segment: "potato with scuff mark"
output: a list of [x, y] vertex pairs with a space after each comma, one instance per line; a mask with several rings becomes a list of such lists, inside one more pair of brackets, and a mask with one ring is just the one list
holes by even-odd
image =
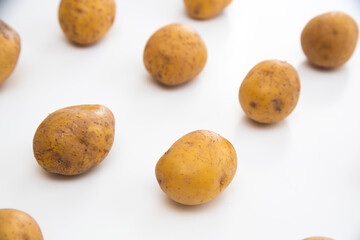
[[232, 1], [233, 0], [184, 0], [185, 6], [187, 12], [192, 18], [199, 19], [208, 19], [216, 16], [222, 12]]
[[113, 114], [107, 107], [100, 105], [79, 105], [61, 109], [52, 113], [41, 123], [36, 132], [33, 141], [33, 147], [34, 155], [39, 165], [49, 172], [64, 175], [77, 175], [86, 172], [103, 161], [108, 154], [112, 146], [114, 138], [114, 126], [115, 122]]
[[21, 47], [21, 43], [20, 38], [17, 32], [3, 21], [0, 19], [0, 85], [11, 75], [15, 68], [17, 64], [20, 53]]
[[251, 69], [241, 84], [239, 92], [239, 100], [242, 108], [248, 117], [257, 122], [264, 123], [275, 123], [287, 117], [294, 109], [297, 104], [300, 93], [300, 82], [298, 74], [295, 68], [286, 62], [277, 60], [268, 60], [259, 63]]
[[75, 43], [81, 45], [89, 45], [97, 42], [104, 37], [113, 24], [116, 12], [116, 4], [114, 0], [61, 0], [58, 12], [58, 17], [60, 25], [66, 37]]
[[218, 134], [205, 130], [199, 130], [190, 133], [184, 136], [174, 143], [166, 153], [161, 157], [157, 163], [155, 171], [157, 180], [161, 188], [170, 198], [179, 203], [186, 205], [196, 205], [205, 203], [210, 201], [219, 195], [231, 182], [236, 172], [237, 166], [237, 158], [235, 149], [229, 141]]
[[312, 237], [304, 239], [305, 240], [333, 240], [333, 239], [325, 237]]
[[182, 84], [196, 77], [203, 69], [207, 60], [207, 50], [205, 44], [197, 32], [189, 26], [184, 24], [171, 24], [160, 29], [151, 36], [146, 45], [143, 56], [144, 65], [153, 78], [164, 85], [171, 86]]
[[334, 68], [339, 67], [346, 63], [350, 59], [354, 52], [358, 41], [359, 30], [355, 20], [345, 13], [339, 12], [330, 12], [318, 16], [312, 19], [305, 27], [301, 36], [301, 42], [303, 51], [310, 62], [316, 66], [324, 68]]
[[35, 220], [29, 215], [19, 210], [13, 209], [0, 209], [0, 239], [3, 240], [43, 240], [43, 236], [41, 232], [40, 228]]

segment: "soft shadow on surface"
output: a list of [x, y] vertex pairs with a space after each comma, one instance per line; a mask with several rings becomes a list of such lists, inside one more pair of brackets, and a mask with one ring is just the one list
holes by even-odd
[[246, 116], [242, 116], [240, 120], [241, 120], [241, 124], [245, 124], [248, 127], [250, 127], [254, 129], [273, 129], [280, 128], [285, 125], [286, 125], [286, 119], [283, 120], [279, 122], [275, 123], [266, 124], [264, 123], [260, 123], [253, 120]]
[[[81, 45], [74, 42], [67, 38], [64, 33], [60, 32], [62, 33], [61, 36], [59, 34], [59, 38], [61, 38], [63, 42], [65, 42], [68, 46], [79, 49], [87, 49], [93, 47], [94, 47], [99, 44], [102, 40], [101, 38], [98, 42], [97, 42], [87, 45]], [[105, 35], [104, 37], [106, 37]]]
[[146, 74], [145, 78], [150, 85], [167, 91], [174, 91], [192, 86], [193, 85], [195, 81], [199, 80], [201, 79], [196, 79], [199, 77], [196, 77], [193, 79], [187, 82], [183, 83], [179, 85], [173, 86], [168, 86], [163, 84], [159, 82], [155, 79], [147, 72], [144, 73]]

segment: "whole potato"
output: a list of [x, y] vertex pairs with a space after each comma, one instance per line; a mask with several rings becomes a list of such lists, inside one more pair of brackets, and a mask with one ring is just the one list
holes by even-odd
[[20, 38], [17, 32], [12, 28], [0, 19], [0, 84], [2, 84], [11, 74], [14, 70], [17, 64], [21, 48], [21, 43]]
[[275, 60], [269, 60], [258, 63], [254, 68], [253, 67], [242, 82], [239, 92], [239, 100], [242, 108], [248, 117], [260, 123], [272, 123], [277, 122], [287, 117], [293, 110], [297, 104], [300, 92], [300, 82], [299, 77], [295, 68], [286, 62]]
[[226, 7], [230, 4], [232, 0], [184, 0], [185, 5], [187, 12], [192, 18], [199, 19], [208, 19], [213, 17], [217, 15]]
[[115, 0], [61, 0], [58, 13], [60, 25], [67, 38], [80, 45], [88, 45], [99, 41], [108, 31], [114, 22], [116, 11], [116, 7]]
[[150, 75], [162, 84], [170, 86], [181, 84], [190, 80], [197, 76], [201, 72], [205, 65], [207, 60], [207, 50], [205, 44], [197, 32], [189, 26], [184, 24], [171, 24], [160, 29], [151, 36], [146, 45], [143, 56], [144, 64]]
[[305, 240], [333, 240], [333, 239], [325, 237], [312, 237], [304, 239]]
[[33, 149], [35, 157], [40, 166], [49, 172], [64, 175], [77, 175], [85, 172], [98, 165], [108, 154], [112, 146], [114, 138], [114, 117], [111, 111], [103, 105], [80, 105], [64, 108], [56, 111], [52, 113], [41, 123], [36, 132], [33, 141]]
[[170, 198], [179, 203], [186, 205], [194, 205], [206, 203], [218, 196], [231, 182], [236, 172], [237, 166], [237, 158], [235, 150], [230, 142], [214, 132], [203, 130], [199, 130], [190, 133], [184, 136], [174, 143], [170, 148], [158, 161], [155, 171], [157, 180], [161, 188]]
[[24, 212], [18, 210], [12, 209], [0, 209], [0, 239], [3, 240], [43, 240], [43, 237], [40, 228], [34, 219], [30, 216]]
[[318, 16], [312, 19], [305, 27], [302, 33], [301, 38], [302, 49], [310, 62], [316, 66], [326, 68], [333, 68], [338, 67], [346, 63], [350, 58], [355, 50], [358, 39], [359, 31], [357, 24], [351, 17], [344, 13], [340, 12], [330, 12]]

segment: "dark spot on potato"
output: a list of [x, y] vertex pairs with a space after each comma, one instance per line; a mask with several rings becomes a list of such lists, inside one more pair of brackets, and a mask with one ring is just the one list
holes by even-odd
[[76, 13], [80, 14], [84, 12], [85, 11], [80, 8], [75, 8]]
[[284, 105], [283, 101], [280, 99], [274, 99], [271, 101], [274, 111], [279, 112], [281, 111]]
[[255, 108], [257, 108], [257, 104], [254, 102], [250, 102], [250, 107]]

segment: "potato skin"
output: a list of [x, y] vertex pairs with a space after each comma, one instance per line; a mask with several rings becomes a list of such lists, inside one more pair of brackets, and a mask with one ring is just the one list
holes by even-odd
[[15, 68], [17, 64], [20, 53], [21, 47], [21, 43], [20, 38], [17, 32], [12, 28], [0, 19], [0, 85], [11, 75]]
[[199, 130], [190, 133], [184, 136], [174, 143], [170, 148], [159, 160], [155, 169], [156, 178], [161, 188], [170, 198], [179, 203], [186, 205], [196, 205], [205, 203], [210, 201], [220, 194], [231, 182], [236, 172], [237, 166], [237, 158], [235, 150], [230, 142], [216, 133], [205, 130]]
[[297, 104], [300, 93], [300, 82], [299, 77], [295, 68], [289, 64], [285, 62], [277, 60], [268, 60], [258, 63], [247, 75], [240, 86], [239, 95], [239, 100], [242, 108], [248, 117], [260, 123], [275, 123], [287, 117], [293, 110]]
[[143, 56], [144, 65], [153, 78], [165, 85], [172, 86], [181, 84], [190, 80], [197, 76], [201, 72], [205, 65], [207, 60], [207, 50], [205, 44], [197, 32], [189, 26], [184, 24], [171, 24], [160, 29], [151, 36], [146, 45]]
[[312, 237], [304, 239], [305, 240], [333, 240], [333, 239], [325, 237]]
[[208, 19], [216, 16], [221, 13], [222, 10], [229, 5], [232, 1], [233, 0], [184, 0], [186, 10], [190, 17], [197, 19]]
[[344, 13], [340, 12], [330, 12], [318, 16], [310, 20], [303, 30], [301, 37], [302, 48], [309, 61], [316, 66], [324, 68], [336, 68], [346, 63], [352, 55], [356, 47], [358, 39], [359, 31], [357, 24], [351, 17]]
[[49, 172], [64, 175], [77, 175], [85, 172], [96, 166], [105, 159], [112, 146], [114, 138], [114, 125], [115, 121], [112, 112], [104, 106], [100, 105], [79, 105], [61, 109], [54, 112], [47, 117], [39, 126], [35, 134], [33, 142], [33, 149], [35, 157], [40, 166]]
[[104, 37], [114, 22], [116, 11], [116, 5], [114, 0], [61, 0], [58, 12], [58, 17], [60, 25], [67, 38], [80, 45], [87, 45], [95, 43]]
[[0, 209], [0, 239], [3, 240], [43, 240], [43, 237], [40, 228], [34, 219], [26, 213], [19, 210], [11, 209]]

